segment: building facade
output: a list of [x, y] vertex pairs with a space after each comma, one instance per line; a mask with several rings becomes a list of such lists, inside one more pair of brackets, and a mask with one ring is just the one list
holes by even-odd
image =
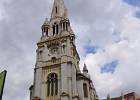
[[130, 92], [132, 93], [125, 94], [124, 97], [125, 100], [140, 100], [140, 96], [136, 93], [134, 92]]
[[102, 99], [105, 100], [140, 100], [140, 96], [136, 93], [134, 92], [130, 92], [132, 93], [123, 94], [122, 92], [121, 96], [117, 97], [115, 97], [111, 98], [109, 94], [107, 97], [107, 99]]
[[63, 0], [54, 0], [53, 9], [52, 8], [51, 18], [49, 19], [46, 18], [45, 22], [42, 26], [42, 35], [40, 40], [37, 44], [37, 48], [36, 53], [37, 53], [35, 69], [34, 70], [34, 80], [33, 84], [30, 88], [30, 100], [94, 100], [98, 99], [98, 97], [92, 81], [89, 76], [87, 66], [85, 65], [83, 66], [83, 70], [81, 73], [79, 66], [80, 57], [76, 49], [75, 40], [75, 35], [71, 27], [70, 22], [68, 16], [67, 8], [65, 7], [64, 2]]

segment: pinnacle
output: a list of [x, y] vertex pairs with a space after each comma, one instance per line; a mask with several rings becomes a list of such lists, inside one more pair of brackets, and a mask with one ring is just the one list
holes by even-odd
[[48, 25], [49, 23], [48, 18], [46, 18], [44, 24], [44, 25]]
[[84, 71], [88, 72], [88, 70], [86, 64], [84, 64], [83, 71], [84, 73]]

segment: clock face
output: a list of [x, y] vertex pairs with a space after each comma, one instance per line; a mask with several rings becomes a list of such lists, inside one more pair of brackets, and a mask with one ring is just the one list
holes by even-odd
[[58, 47], [53, 47], [52, 49], [51, 47], [50, 53], [53, 54], [57, 54], [58, 52]]

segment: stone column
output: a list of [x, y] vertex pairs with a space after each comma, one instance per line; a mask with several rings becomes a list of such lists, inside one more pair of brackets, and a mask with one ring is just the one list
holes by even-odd
[[76, 80], [76, 69], [74, 65], [72, 63], [72, 86], [73, 92], [72, 90], [73, 94], [73, 100], [78, 100], [77, 85]]
[[41, 94], [42, 90], [41, 92], [42, 87], [41, 89], [42, 81], [42, 76], [41, 78], [42, 73], [42, 69], [40, 68], [36, 68], [35, 71], [35, 85], [34, 96], [37, 97], [35, 96], [40, 97], [41, 97]]
[[67, 74], [68, 73], [67, 70], [67, 63], [63, 63], [62, 65], [61, 63], [61, 92], [60, 97], [61, 95], [61, 100], [69, 100], [68, 97], [69, 99], [68, 91], [68, 87]]
[[61, 90], [62, 94], [63, 92], [67, 93], [68, 92], [67, 89], [67, 83], [68, 85], [67, 80], [67, 63], [63, 63], [62, 65], [61, 63]]
[[46, 95], [47, 93], [46, 92], [47, 88], [46, 84], [47, 85], [45, 81], [42, 83], [42, 99], [45, 100], [46, 99]]
[[69, 99], [72, 100], [72, 63], [70, 61], [68, 64], [68, 78], [67, 76], [68, 83], [68, 87]]

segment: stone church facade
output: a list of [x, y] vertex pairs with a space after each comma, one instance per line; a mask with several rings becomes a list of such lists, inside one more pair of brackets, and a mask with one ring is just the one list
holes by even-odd
[[88, 66], [84, 65], [83, 70], [83, 72], [80, 71], [79, 64], [80, 58], [78, 53], [76, 49], [75, 40], [75, 35], [70, 25], [70, 23], [65, 5], [63, 0], [54, 0], [53, 8], [52, 10], [51, 17], [50, 19], [46, 19], [43, 25], [42, 26], [42, 35], [40, 40], [37, 44], [38, 49], [37, 47], [36, 53], [37, 51], [36, 63], [34, 71], [34, 80], [33, 84], [30, 88], [30, 100], [98, 100], [98, 97], [92, 81], [89, 76], [87, 67]]

